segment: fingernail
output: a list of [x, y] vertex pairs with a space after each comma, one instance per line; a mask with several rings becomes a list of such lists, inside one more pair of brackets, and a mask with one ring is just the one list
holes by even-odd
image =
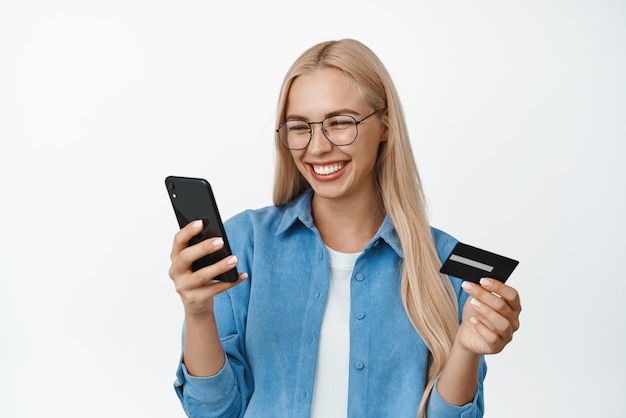
[[246, 279], [248, 278], [248, 274], [245, 272], [244, 272], [240, 274], [240, 279]]
[[237, 257], [233, 255], [234, 256], [229, 257], [228, 261], [227, 259], [227, 264], [231, 265], [236, 264], [238, 260], [237, 261]]
[[476, 307], [481, 307], [482, 305], [476, 298], [472, 298], [470, 302], [470, 303]]
[[470, 317], [470, 321], [471, 323], [476, 325], [478, 322], [476, 318], [474, 317]]
[[196, 220], [192, 222], [192, 228], [197, 229], [202, 227], [203, 225], [203, 224], [202, 220]]
[[481, 278], [480, 280], [480, 284], [483, 286], [487, 287], [491, 286], [492, 282], [487, 278]]
[[212, 245], [216, 247], [222, 246], [224, 242], [222, 238], [217, 238], [213, 241]]
[[474, 285], [470, 282], [466, 281], [463, 281], [461, 285], [463, 289], [468, 290], [468, 291], [472, 289]]

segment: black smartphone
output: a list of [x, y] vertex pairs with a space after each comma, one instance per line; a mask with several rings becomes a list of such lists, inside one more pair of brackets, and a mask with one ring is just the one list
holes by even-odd
[[[202, 220], [204, 226], [201, 232], [188, 241], [190, 246], [209, 238], [220, 237], [224, 240], [224, 246], [218, 251], [200, 258], [192, 263], [192, 270], [196, 271], [204, 267], [215, 263], [232, 254], [211, 186], [207, 180], [200, 178], [169, 176], [164, 180], [180, 229], [195, 220]], [[228, 282], [235, 282], [238, 278], [238, 269], [234, 268], [215, 278], [218, 280]]]

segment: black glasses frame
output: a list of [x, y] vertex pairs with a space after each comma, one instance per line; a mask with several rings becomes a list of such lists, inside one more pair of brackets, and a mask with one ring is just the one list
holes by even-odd
[[313, 133], [312, 125], [319, 124], [323, 126], [324, 122], [329, 119], [335, 117], [340, 116], [349, 117], [354, 120], [356, 130], [354, 139], [348, 143], [342, 144], [335, 144], [327, 135], [324, 129], [321, 130], [324, 136], [329, 142], [335, 146], [345, 146], [350, 145], [355, 142], [358, 136], [358, 125], [378, 112], [376, 109], [374, 112], [366, 116], [359, 120], [356, 120], [353, 116], [349, 115], [336, 115], [330, 116], [321, 121], [317, 122], [311, 122], [302, 120], [300, 121], [307, 124], [309, 128], [309, 139], [305, 146], [295, 148], [291, 147], [286, 143], [286, 138], [284, 141], [280, 134], [280, 129], [288, 123], [293, 121], [286, 121], [280, 124], [276, 130], [276, 134], [277, 134], [281, 143], [287, 148], [291, 150], [300, 150], [304, 149], [308, 147], [312, 139]]

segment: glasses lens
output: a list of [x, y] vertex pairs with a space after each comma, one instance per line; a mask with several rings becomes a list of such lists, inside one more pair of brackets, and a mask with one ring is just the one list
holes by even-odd
[[329, 140], [336, 145], [347, 145], [351, 143], [356, 139], [357, 133], [357, 125], [355, 119], [350, 116], [344, 115], [330, 117], [324, 120], [323, 125], [324, 132]]
[[281, 125], [278, 131], [281, 142], [290, 149], [299, 149], [304, 148], [307, 146], [310, 139], [310, 127], [305, 121], [288, 121]]

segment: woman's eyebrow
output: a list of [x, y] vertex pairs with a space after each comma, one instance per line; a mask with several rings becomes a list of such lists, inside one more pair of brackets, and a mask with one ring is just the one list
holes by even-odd
[[[340, 115], [360, 115], [360, 113], [350, 108], [343, 108], [336, 110], [334, 110], [325, 114], [323, 118]], [[299, 114], [288, 114], [284, 120], [302, 120], [311, 122], [311, 120], [306, 117]]]
[[350, 108], [344, 108], [328, 113], [325, 117], [348, 114], [349, 115], [360, 115], [360, 113]]

